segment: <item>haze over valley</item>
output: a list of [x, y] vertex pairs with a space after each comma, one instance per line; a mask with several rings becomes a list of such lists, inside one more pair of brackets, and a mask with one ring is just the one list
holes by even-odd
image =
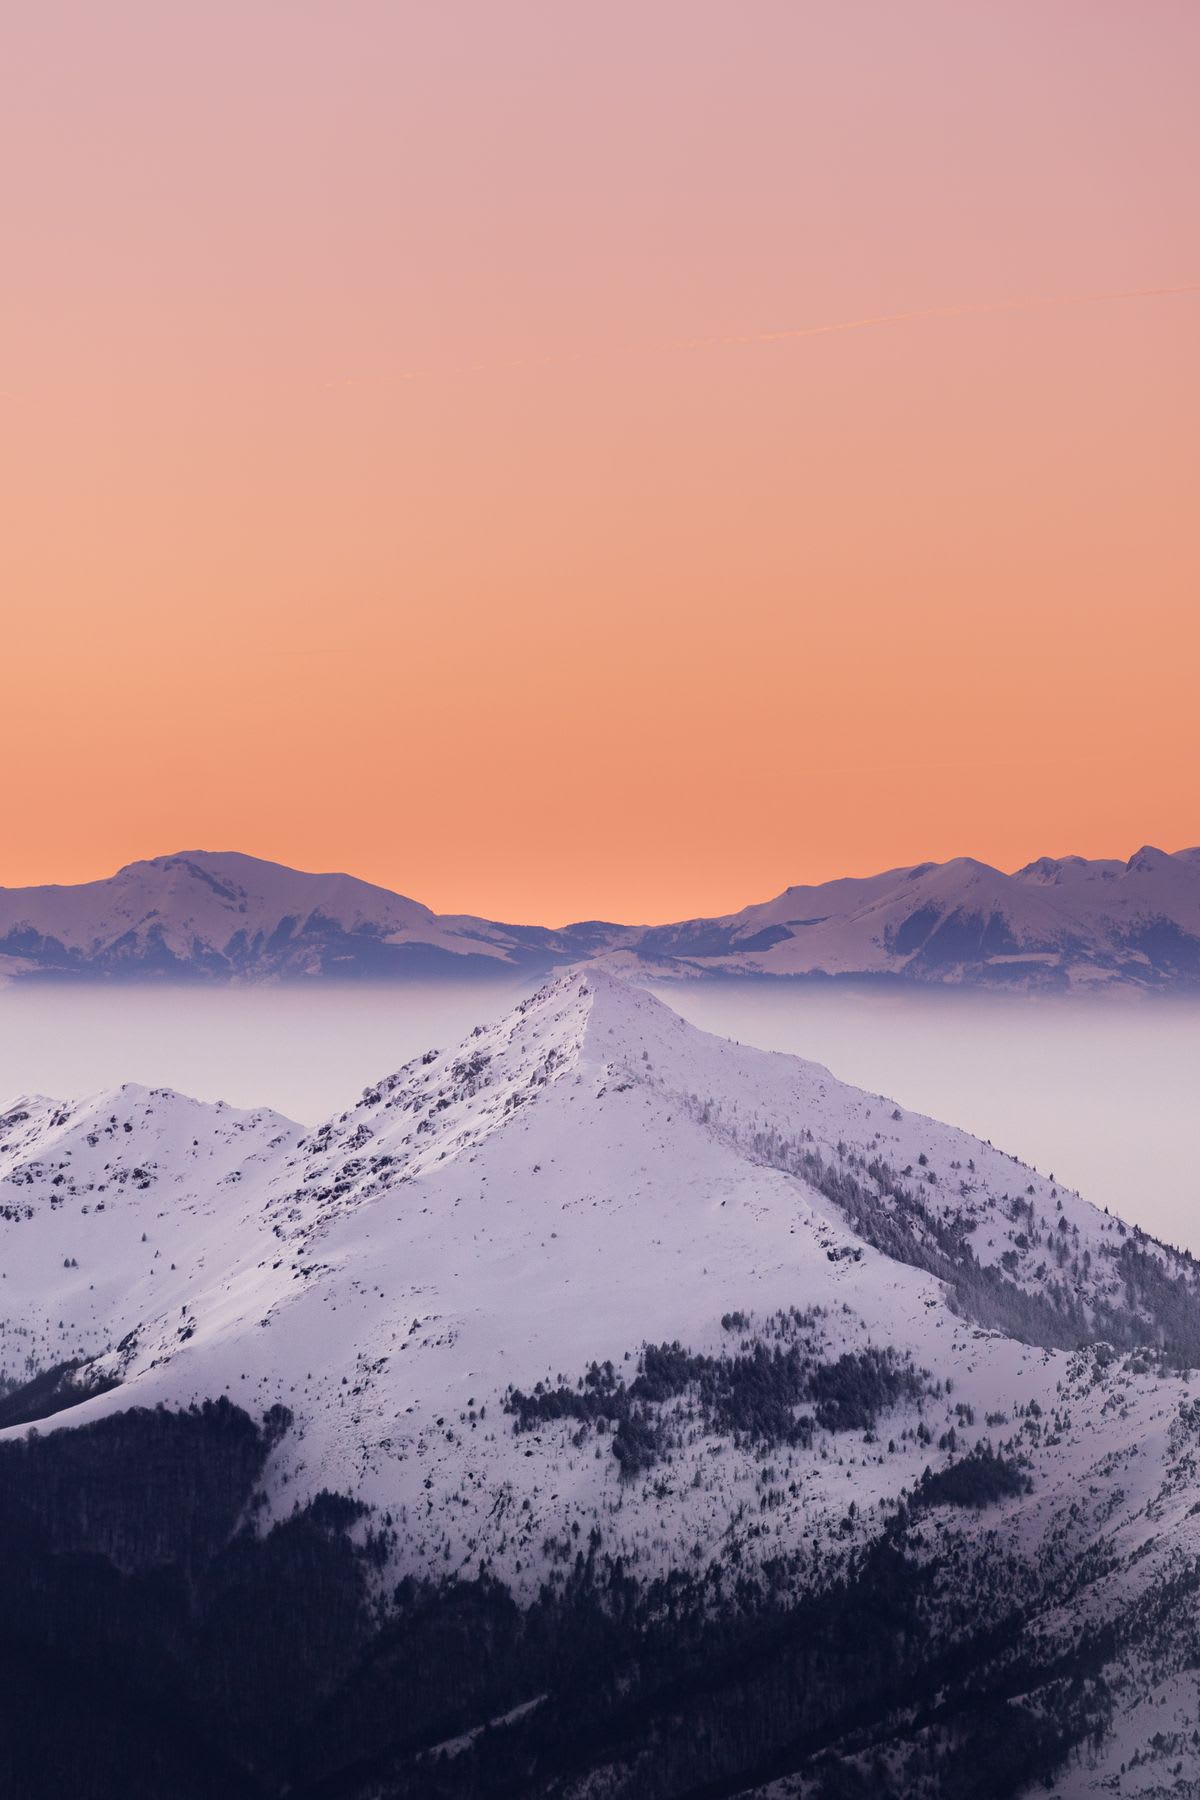
[[[819, 1060], [838, 1077], [957, 1123], [1059, 1174], [1095, 1201], [1200, 1254], [1200, 1170], [1195, 1155], [1194, 1096], [1200, 1057], [1200, 1002], [1190, 999], [1032, 997], [953, 989], [844, 983], [818, 985], [730, 980], [655, 984], [652, 990], [687, 1019], [722, 1036]], [[499, 980], [231, 987], [67, 984], [0, 986], [0, 1101], [30, 1089], [52, 1095], [79, 1095], [133, 1080], [243, 1107], [268, 1106], [313, 1125], [393, 1063], [458, 1040], [479, 1022], [492, 1022], [537, 984], [515, 970]]]

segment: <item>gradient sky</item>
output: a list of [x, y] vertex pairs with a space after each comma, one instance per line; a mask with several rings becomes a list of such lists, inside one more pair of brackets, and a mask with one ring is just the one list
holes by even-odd
[[[1200, 305], [1200, 285], [1200, 7], [1188, 0], [300, 0], [37, 0], [0, 20], [0, 362], [2, 883], [80, 880], [163, 850], [239, 848], [309, 868], [345, 867], [447, 909], [549, 921], [594, 914], [649, 920], [730, 909], [801, 881], [967, 852], [1010, 867], [1041, 853], [1113, 854], [1199, 841]], [[809, 328], [910, 313], [927, 315], [806, 336]]]

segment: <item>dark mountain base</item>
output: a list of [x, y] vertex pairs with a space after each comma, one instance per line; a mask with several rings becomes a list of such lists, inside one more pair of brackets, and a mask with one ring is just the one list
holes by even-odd
[[[921, 1495], [868, 1550], [839, 1557], [816, 1594], [799, 1562], [743, 1569], [736, 1547], [722, 1570], [643, 1583], [603, 1554], [598, 1535], [580, 1544], [564, 1578], [524, 1610], [484, 1572], [470, 1582], [403, 1584], [384, 1602], [376, 1596], [392, 1533], [350, 1500], [327, 1494], [260, 1537], [247, 1523], [270, 1445], [290, 1421], [278, 1408], [260, 1426], [225, 1400], [183, 1414], [137, 1411], [0, 1449], [0, 1788], [12, 1800], [222, 1800], [290, 1795], [316, 1800], [476, 1800], [583, 1795], [589, 1771], [605, 1770], [604, 1794], [616, 1800], [715, 1800], [788, 1775], [806, 1797], [915, 1795], [996, 1800], [1049, 1773], [1110, 1716], [1101, 1670], [1117, 1648], [1111, 1632], [1077, 1639], [1063, 1661], [1024, 1631], [1045, 1595], [1031, 1570], [1000, 1569], [921, 1515]], [[992, 1491], [966, 1475], [926, 1498], [979, 1507]], [[1173, 1618], [1189, 1609], [1183, 1591], [1168, 1598]], [[1130, 1635], [1156, 1628], [1136, 1616], [1121, 1628]]]

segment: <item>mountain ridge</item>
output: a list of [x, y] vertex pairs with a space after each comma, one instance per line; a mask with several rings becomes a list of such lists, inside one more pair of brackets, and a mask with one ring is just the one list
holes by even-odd
[[[818, 1748], [867, 1759], [868, 1792], [953, 1796], [943, 1754], [980, 1729], [968, 1688], [949, 1736], [878, 1701], [863, 1752], [869, 1638], [819, 1676], [801, 1637], [791, 1699], [777, 1685], [800, 1619], [877, 1631], [882, 1594], [913, 1610], [903, 1629], [919, 1662], [897, 1665], [924, 1696], [948, 1691], [942, 1656], [1028, 1698], [1001, 1733], [1020, 1731], [1032, 1777], [1071, 1759], [1054, 1792], [1071, 1797], [1143, 1791], [1112, 1781], [1136, 1749], [1150, 1793], [1169, 1792], [1168, 1769], [1200, 1782], [1200, 1747], [1190, 1740], [1193, 1575], [1200, 1581], [1200, 1418], [1185, 1371], [1200, 1364], [1200, 1266], [991, 1145], [843, 1083], [820, 1065], [701, 1033], [646, 991], [586, 964], [555, 978], [496, 1022], [383, 1076], [317, 1129], [133, 1084], [76, 1102], [22, 1101], [0, 1115], [0, 1345], [9, 1392], [0, 1402], [0, 1477], [22, 1445], [43, 1464], [169, 1430], [251, 1434], [265, 1420], [237, 1556], [268, 1556], [309, 1518], [356, 1525], [372, 1632], [436, 1629], [424, 1652], [440, 1685], [380, 1769], [330, 1790], [349, 1795], [685, 1795], [720, 1775], [723, 1792], [777, 1798], [771, 1779], [799, 1769], [821, 1800]], [[605, 1714], [609, 1655], [650, 1670], [665, 1627], [677, 1678], [628, 1742], [615, 1715], [569, 1779], [555, 1760], [574, 1709]], [[765, 1634], [770, 1656], [727, 1695], [755, 1726], [750, 1748], [724, 1717], [727, 1646]], [[504, 1618], [527, 1635], [477, 1693], [445, 1706]], [[611, 1646], [563, 1687], [579, 1634]], [[704, 1679], [679, 1713], [681, 1645]], [[803, 1748], [817, 1696], [833, 1709], [813, 1751]], [[505, 1788], [493, 1762], [520, 1751], [517, 1777]], [[71, 1522], [68, 1549], [88, 1548], [86, 1526]]]
[[[1185, 1792], [1200, 1776], [1191, 1598], [1200, 1579], [1200, 1418], [1187, 1371], [1200, 1364], [1200, 1266], [992, 1145], [841, 1082], [823, 1066], [702, 1033], [644, 989], [588, 963], [559, 975], [499, 1019], [382, 1077], [318, 1128], [132, 1084], [78, 1101], [24, 1100], [0, 1114], [0, 1515], [14, 1455], [28, 1496], [40, 1468], [64, 1551], [162, 1558], [170, 1529], [133, 1497], [180, 1481], [176, 1440], [205, 1438], [255, 1484], [187, 1528], [216, 1557], [242, 1511], [229, 1551], [278, 1587], [284, 1545], [299, 1544], [292, 1629], [317, 1630], [304, 1594], [314, 1567], [358, 1569], [342, 1684], [351, 1761], [330, 1791], [349, 1796], [671, 1797], [703, 1792], [826, 1800], [821, 1758], [831, 1748], [878, 1793], [957, 1800], [954, 1745], [985, 1755], [975, 1681], [1024, 1698], [993, 1721], [1032, 1780], [1055, 1770], [1062, 1797]], [[52, 1475], [62, 1458], [109, 1493], [111, 1456], [129, 1470], [98, 1545]], [[381, 1657], [398, 1682], [415, 1656], [427, 1673], [401, 1732], [371, 1697]], [[949, 1725], [899, 1703], [956, 1694]], [[888, 1604], [905, 1649], [875, 1665]], [[1136, 1751], [1145, 1789], [1116, 1774]], [[830, 1651], [814, 1664], [805, 1619]], [[364, 1740], [379, 1756], [353, 1776]]]
[[1041, 857], [1009, 874], [967, 857], [786, 889], [774, 898], [728, 914], [651, 927], [582, 920], [558, 928], [501, 923], [463, 914], [436, 914], [420, 902], [345, 874], [307, 874], [237, 852], [184, 852], [131, 864], [107, 879], [71, 886], [0, 890], [0, 980], [221, 981], [385, 980], [428, 977], [538, 975], [585, 960], [602, 961], [621, 973], [647, 979], [695, 979], [735, 975], [764, 979], [883, 979], [1041, 991], [1162, 990], [1200, 986], [1200, 848], [1167, 853], [1145, 845], [1127, 860]]

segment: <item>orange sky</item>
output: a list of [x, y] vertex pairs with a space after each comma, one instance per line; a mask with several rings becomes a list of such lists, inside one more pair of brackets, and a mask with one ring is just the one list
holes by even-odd
[[[1200, 284], [1200, 10], [1189, 0], [579, 0], [215, 0], [190, 8], [150, 0], [39, 0], [0, 23], [2, 649], [0, 883], [85, 879], [167, 849], [236, 847], [310, 868], [344, 867], [447, 909], [552, 922], [592, 914], [649, 920], [730, 909], [803, 880], [968, 852], [1011, 867], [1041, 852], [1111, 854], [1198, 841], [1200, 293], [1085, 297]], [[1072, 302], [931, 316], [812, 336], [773, 334], [891, 314], [1012, 300]]]

